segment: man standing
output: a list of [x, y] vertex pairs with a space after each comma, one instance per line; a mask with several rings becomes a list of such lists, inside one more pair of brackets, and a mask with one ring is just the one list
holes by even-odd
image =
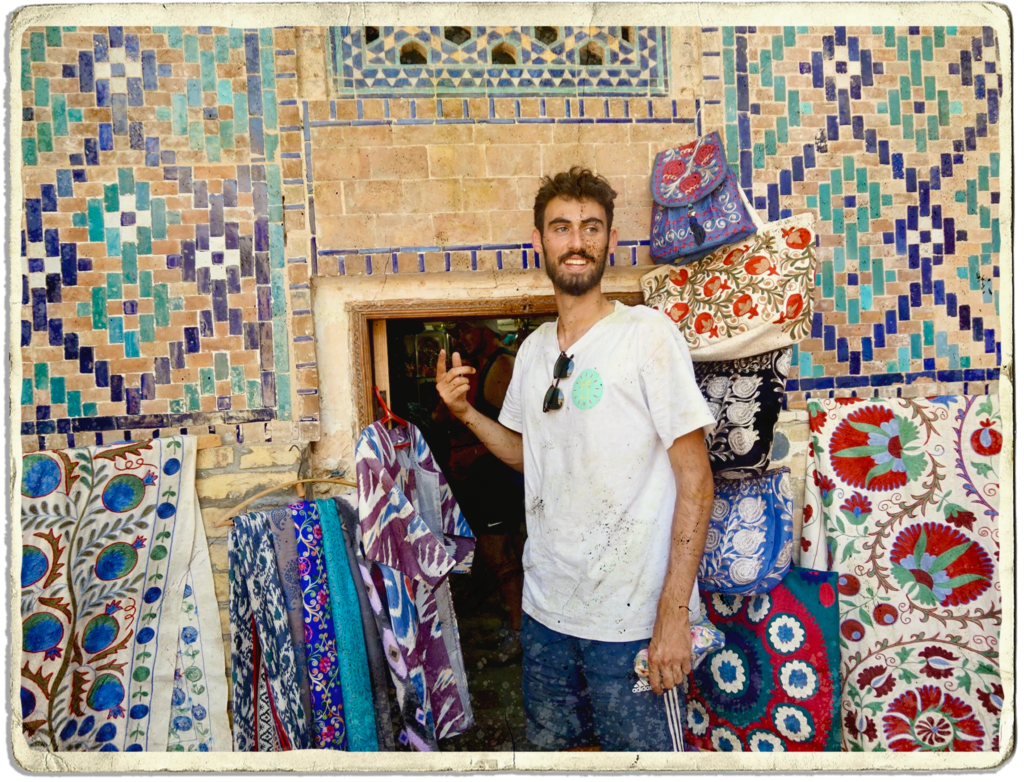
[[[609, 301], [599, 286], [618, 233], [611, 228], [615, 193], [603, 177], [575, 168], [544, 180], [535, 200], [533, 244], [554, 287], [558, 321], [542, 325], [521, 347], [498, 422], [481, 414], [465, 401], [472, 367], [464, 367], [456, 353], [449, 371], [442, 353], [437, 366], [437, 388], [448, 408], [499, 458], [525, 475], [528, 538], [524, 554], [523, 687], [528, 739], [541, 749], [562, 749], [599, 743], [605, 751], [682, 751], [683, 715], [678, 690], [690, 669], [690, 619], [699, 616], [696, 576], [713, 500], [713, 484], [701, 427], [714, 422], [695, 381], [689, 353], [673, 325], [659, 312]], [[634, 674], [634, 656], [649, 646], [649, 689]]]

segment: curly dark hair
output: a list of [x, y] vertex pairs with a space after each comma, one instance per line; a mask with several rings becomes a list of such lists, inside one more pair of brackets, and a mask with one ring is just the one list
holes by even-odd
[[559, 197], [579, 201], [586, 199], [595, 201], [604, 207], [607, 220], [607, 231], [611, 231], [614, 209], [614, 200], [617, 194], [603, 176], [595, 174], [588, 169], [574, 165], [569, 171], [559, 173], [553, 176], [545, 176], [537, 193], [534, 205], [534, 225], [540, 233], [544, 233], [544, 216], [547, 205], [552, 200]]

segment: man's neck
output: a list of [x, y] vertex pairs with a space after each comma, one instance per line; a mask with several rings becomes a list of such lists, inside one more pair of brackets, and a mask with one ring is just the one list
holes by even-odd
[[598, 321], [610, 314], [614, 309], [614, 303], [604, 296], [599, 286], [581, 296], [573, 296], [559, 291], [555, 292], [556, 305], [558, 313], [557, 330], [558, 341], [561, 350], [567, 350], [577, 341]]

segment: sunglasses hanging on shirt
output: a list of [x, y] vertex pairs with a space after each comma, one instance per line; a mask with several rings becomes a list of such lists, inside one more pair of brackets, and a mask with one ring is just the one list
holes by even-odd
[[544, 414], [550, 410], [559, 410], [563, 406], [564, 398], [562, 391], [558, 387], [559, 380], [569, 378], [572, 374], [574, 368], [573, 357], [562, 351], [555, 363], [552, 383], [545, 395], [543, 405]]

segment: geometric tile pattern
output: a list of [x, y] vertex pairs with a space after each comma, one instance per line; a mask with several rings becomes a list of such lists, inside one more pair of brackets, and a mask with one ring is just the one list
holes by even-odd
[[49, 27], [31, 29], [24, 35], [20, 86], [23, 95], [22, 352], [24, 369], [22, 431], [27, 450], [85, 444], [131, 432], [203, 427], [203, 431], [233, 431], [241, 440], [243, 424], [292, 419], [293, 396], [289, 328], [289, 278], [286, 270], [278, 85], [283, 63], [295, 52], [276, 48], [273, 29]]
[[[667, 27], [476, 27], [458, 28], [466, 39], [458, 43], [446, 39], [444, 27], [331, 27], [328, 38], [328, 58], [337, 97], [410, 97], [500, 95], [608, 95], [656, 96], [668, 93]], [[413, 48], [420, 54], [421, 64], [402, 64], [402, 54]], [[494, 61], [496, 51], [514, 59], [514, 65]]]
[[706, 69], [704, 123], [718, 121], [724, 126], [728, 157], [756, 208], [770, 220], [810, 210], [818, 220], [820, 270], [812, 334], [794, 353], [800, 376], [789, 381], [791, 404], [807, 396], [922, 392], [987, 393], [1001, 363], [999, 325], [999, 114], [1002, 89], [997, 40], [991, 28], [921, 27], [778, 28], [728, 27], [703, 30], [705, 61], [721, 61], [721, 68]]

